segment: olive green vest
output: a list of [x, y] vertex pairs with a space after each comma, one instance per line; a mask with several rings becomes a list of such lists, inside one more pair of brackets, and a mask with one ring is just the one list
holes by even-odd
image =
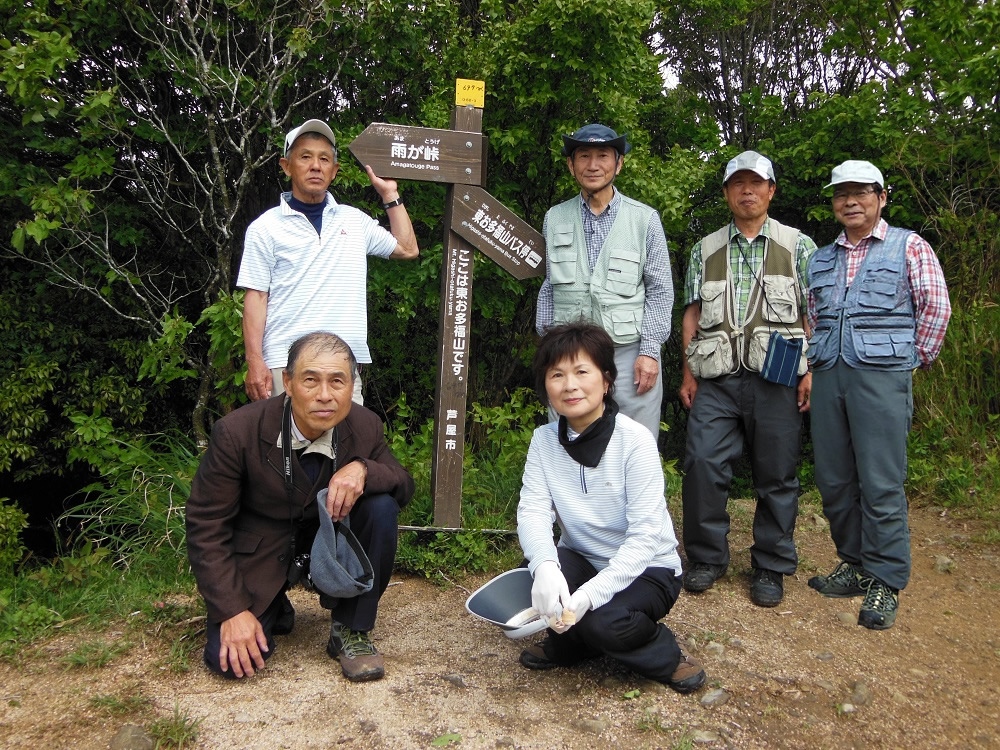
[[[698, 330], [687, 351], [689, 368], [696, 377], [711, 378], [736, 372], [742, 367], [759, 372], [764, 364], [771, 332], [776, 331], [786, 338], [806, 338], [801, 323], [802, 315], [796, 269], [796, 247], [799, 231], [768, 218], [764, 263], [756, 283], [752, 287], [745, 312], [736, 309], [737, 302], [729, 266], [730, 224], [704, 238], [701, 243], [702, 269]], [[798, 367], [800, 376], [808, 369], [804, 350]], [[737, 325], [741, 312], [747, 316], [741, 325]]]
[[646, 260], [646, 236], [650, 218], [654, 211], [651, 207], [622, 195], [617, 215], [601, 249], [593, 271], [589, 267], [586, 239], [582, 223], [580, 197], [575, 197], [550, 209], [546, 224], [546, 251], [549, 262], [549, 279], [553, 291], [554, 323], [559, 324], [584, 319], [603, 327], [617, 346], [640, 341], [645, 295], [643, 276]]

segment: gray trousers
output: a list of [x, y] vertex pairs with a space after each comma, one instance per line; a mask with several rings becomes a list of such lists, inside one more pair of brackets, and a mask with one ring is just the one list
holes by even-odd
[[[619, 406], [620, 412], [640, 423], [652, 433], [654, 439], [658, 439], [661, 416], [661, 407], [663, 388], [661, 370], [652, 388], [642, 395], [637, 394], [637, 387], [634, 383], [634, 363], [639, 354], [639, 342], [615, 347], [615, 362], [618, 373], [615, 383], [615, 392], [614, 397]], [[550, 407], [549, 412], [549, 422], [558, 421], [558, 414]]]
[[907, 467], [907, 438], [912, 418], [912, 376], [910, 371], [878, 371], [854, 369], [840, 359], [832, 369], [814, 372], [811, 410], [812, 436], [815, 455], [815, 476], [838, 556], [842, 560], [862, 567], [870, 575], [892, 588], [901, 589], [908, 583], [910, 572], [910, 551], [907, 502], [904, 489]]
[[757, 501], [753, 527], [752, 566], [789, 575], [795, 572], [797, 564], [793, 533], [798, 511], [798, 488], [797, 467], [800, 445], [801, 415], [798, 411], [796, 389], [763, 380], [758, 374], [743, 370], [735, 374], [713, 379], [700, 380], [687, 423], [687, 439], [682, 490], [683, 508], [683, 538], [688, 561], [728, 566], [730, 559], [727, 537], [731, 525], [726, 508], [734, 465], [746, 443], [750, 458]]

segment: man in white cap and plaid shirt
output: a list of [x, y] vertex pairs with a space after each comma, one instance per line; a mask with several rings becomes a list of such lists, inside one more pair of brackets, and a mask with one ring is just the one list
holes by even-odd
[[798, 508], [798, 465], [802, 413], [809, 410], [811, 379], [804, 354], [791, 363], [790, 382], [770, 382], [763, 374], [769, 349], [785, 342], [772, 342], [772, 337], [805, 343], [806, 264], [816, 245], [809, 237], [767, 216], [776, 187], [772, 162], [755, 151], [745, 151], [727, 163], [722, 189], [733, 218], [730, 223], [702, 239], [692, 248], [685, 284], [685, 309], [682, 326], [684, 361], [680, 398], [689, 410], [683, 485], [683, 536], [687, 562], [683, 583], [688, 592], [706, 591], [727, 570], [731, 556], [728, 548], [729, 518], [726, 508], [733, 470], [746, 442], [757, 496], [751, 552], [750, 599], [759, 606], [774, 607], [783, 599], [783, 576], [793, 574], [798, 566], [793, 534]]
[[[282, 374], [291, 342], [310, 332], [325, 331], [337, 334], [350, 346], [361, 366], [372, 362], [367, 340], [367, 256], [414, 260], [419, 251], [412, 225], [395, 181], [380, 178], [366, 165], [367, 176], [380, 197], [389, 221], [389, 230], [358, 209], [337, 202], [327, 190], [339, 170], [335, 136], [327, 123], [312, 118], [287, 133], [279, 164], [291, 183], [291, 190], [280, 195], [280, 203], [257, 218], [247, 230], [237, 285], [245, 290], [243, 328], [248, 372], [244, 387], [251, 400], [261, 400], [282, 392]], [[355, 379], [353, 401], [362, 404], [361, 377]]]
[[553, 325], [586, 320], [603, 328], [613, 338], [618, 375], [614, 395], [622, 413], [639, 422], [658, 438], [662, 402], [661, 349], [669, 334], [674, 296], [667, 242], [657, 210], [621, 194], [613, 185], [631, 148], [626, 137], [601, 124], [588, 124], [562, 139], [568, 169], [580, 187], [580, 193], [547, 211], [543, 225], [546, 248], [546, 275], [538, 296], [535, 327], [541, 336]]
[[891, 226], [881, 217], [888, 197], [882, 172], [869, 161], [848, 160], [834, 168], [827, 189], [832, 189], [832, 210], [844, 229], [833, 243], [816, 251], [809, 263], [809, 319], [813, 331], [809, 354], [816, 390], [811, 422], [815, 459], [815, 476], [840, 562], [832, 573], [811, 578], [808, 585], [825, 596], [840, 598], [863, 596], [858, 625], [881, 631], [894, 625], [901, 591], [910, 576], [910, 551], [906, 495], [907, 439], [912, 417], [912, 369], [929, 369], [941, 349], [952, 309], [941, 265], [929, 244], [915, 232]]

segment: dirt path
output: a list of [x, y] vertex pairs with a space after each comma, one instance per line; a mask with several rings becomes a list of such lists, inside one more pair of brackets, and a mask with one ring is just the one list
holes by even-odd
[[[106, 748], [123, 722], [144, 725], [177, 709], [201, 720], [197, 748], [427, 748], [451, 733], [453, 746], [469, 748], [563, 748], [592, 746], [634, 748], [724, 747], [737, 748], [1000, 748], [1000, 577], [998, 549], [974, 542], [977, 529], [925, 508], [911, 514], [914, 572], [895, 629], [877, 634], [854, 625], [860, 600], [825, 600], [806, 586], [807, 577], [834, 564], [832, 544], [811, 509], [800, 520], [797, 536], [801, 558], [799, 575], [786, 581], [786, 601], [773, 611], [755, 607], [747, 600], [748, 534], [733, 532], [734, 566], [712, 592], [698, 596], [684, 594], [666, 621], [704, 663], [711, 683], [696, 695], [684, 697], [618, 669], [605, 659], [577, 669], [532, 673], [517, 665], [522, 645], [466, 615], [462, 589], [444, 589], [420, 579], [399, 577], [385, 595], [375, 638], [387, 661], [387, 677], [381, 682], [354, 686], [344, 681], [324, 650], [329, 622], [313, 597], [298, 590], [292, 594], [299, 616], [294, 634], [278, 639], [278, 651], [258, 678], [233, 684], [211, 676], [199, 667], [180, 675], [165, 667], [171, 644], [113, 623], [101, 638], [129, 640], [134, 646], [102, 668], [68, 669], [58, 660], [86, 637], [76, 632], [52, 640], [20, 665], [0, 664], [0, 748]], [[93, 703], [94, 696], [149, 699], [134, 715], [116, 716]], [[726, 691], [721, 702], [709, 707], [701, 702], [717, 687]], [[737, 523], [750, 512], [746, 502], [734, 508]], [[952, 572], [939, 572], [940, 556], [951, 558]], [[469, 578], [460, 583], [471, 591], [485, 579]]]

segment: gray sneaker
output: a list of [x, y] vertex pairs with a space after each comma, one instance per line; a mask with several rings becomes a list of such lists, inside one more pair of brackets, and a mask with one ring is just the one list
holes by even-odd
[[872, 577], [866, 577], [862, 583], [866, 590], [865, 597], [859, 613], [858, 625], [875, 630], [886, 630], [893, 626], [898, 608], [898, 590], [892, 588]]
[[327, 652], [330, 657], [339, 660], [343, 674], [347, 679], [353, 682], [375, 681], [384, 677], [384, 663], [383, 658], [374, 647], [368, 632], [353, 630], [334, 620], [331, 627], [331, 633], [327, 646]]
[[847, 562], [841, 562], [832, 573], [826, 576], [815, 576], [808, 581], [809, 586], [825, 596], [835, 598], [848, 598], [865, 595], [867, 589], [861, 584], [864, 577], [863, 570], [859, 567]]

